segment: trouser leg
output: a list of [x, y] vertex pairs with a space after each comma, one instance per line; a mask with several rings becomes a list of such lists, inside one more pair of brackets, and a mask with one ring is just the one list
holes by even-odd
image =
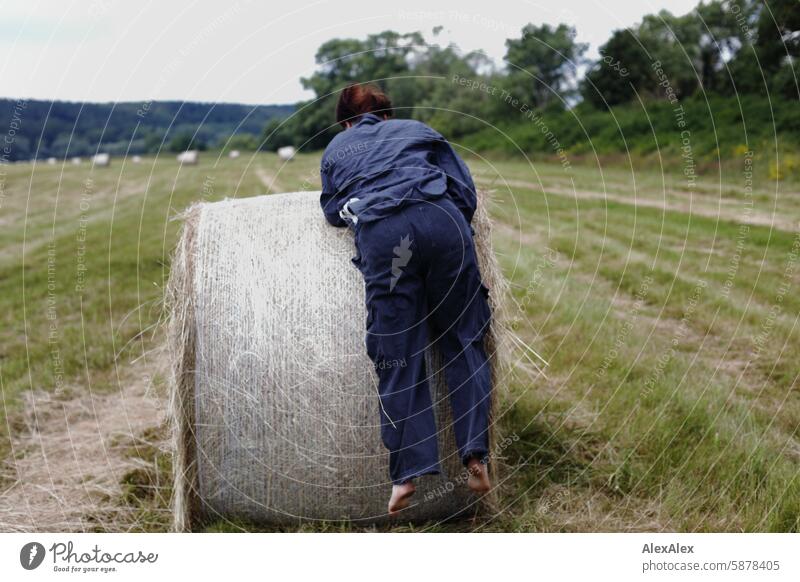
[[416, 251], [411, 227], [401, 215], [383, 218], [379, 223], [363, 225], [356, 236], [360, 257], [359, 267], [364, 276], [368, 315], [367, 324], [366, 347], [378, 375], [382, 440], [390, 453], [390, 477], [397, 484], [421, 475], [440, 472], [435, 420], [427, 378], [424, 356], [427, 343], [426, 313], [424, 281], [419, 272], [420, 257]]
[[491, 400], [491, 369], [483, 343], [490, 324], [489, 291], [482, 283], [471, 231], [466, 221], [453, 205], [445, 203], [437, 211], [427, 213], [434, 223], [431, 227], [433, 237], [432, 244], [439, 250], [428, 272], [426, 283], [427, 297], [433, 331], [432, 341], [437, 342], [443, 356], [445, 377], [447, 382], [458, 451], [462, 463], [466, 465], [471, 456], [486, 459], [489, 449], [488, 431]]

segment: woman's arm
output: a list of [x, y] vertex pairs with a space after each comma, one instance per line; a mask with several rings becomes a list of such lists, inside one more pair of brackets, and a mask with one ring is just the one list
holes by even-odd
[[339, 216], [338, 203], [336, 196], [337, 192], [332, 182], [330, 175], [331, 165], [325, 161], [324, 156], [320, 169], [322, 188], [322, 192], [320, 198], [320, 203], [326, 219], [332, 226], [339, 227], [344, 227], [348, 224]]
[[439, 134], [435, 132], [438, 137], [437, 142], [437, 154], [439, 168], [447, 175], [448, 187], [448, 192], [451, 198], [464, 215], [469, 224], [475, 212], [477, 204], [477, 196], [475, 186], [469, 170], [466, 165], [447, 140]]

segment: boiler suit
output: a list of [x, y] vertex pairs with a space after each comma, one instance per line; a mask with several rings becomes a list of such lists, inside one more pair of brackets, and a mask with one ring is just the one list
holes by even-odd
[[351, 226], [355, 233], [356, 255], [352, 260], [364, 276], [367, 312], [366, 348], [378, 374], [382, 441], [389, 451], [390, 477], [396, 485], [423, 474], [441, 473], [434, 415], [424, 355], [429, 343], [435, 343], [441, 350], [459, 458], [464, 465], [474, 456], [485, 462], [488, 458], [488, 433], [491, 381], [484, 340], [489, 324], [488, 288], [481, 281], [470, 224], [476, 205], [475, 188], [467, 167], [444, 138], [422, 122], [410, 120], [384, 120], [372, 114], [365, 114], [350, 128], [338, 134], [328, 146], [321, 161], [322, 192], [320, 201], [326, 218], [333, 226]]

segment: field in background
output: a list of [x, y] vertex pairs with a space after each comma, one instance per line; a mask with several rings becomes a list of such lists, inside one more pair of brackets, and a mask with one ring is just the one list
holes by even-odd
[[[748, 177], [767, 175], [743, 158], [740, 171], [700, 178], [692, 186], [679, 170], [668, 174], [617, 168], [471, 159], [470, 165], [480, 186], [494, 189], [495, 246], [512, 287], [516, 334], [550, 361], [544, 378], [523, 357], [509, 381], [509, 393], [497, 415], [505, 433], [516, 438], [501, 453], [508, 465], [499, 514], [485, 521], [434, 528], [515, 531], [696, 530], [797, 531], [800, 527], [800, 394], [796, 385], [800, 366], [800, 295], [800, 187]], [[0, 386], [4, 405], [0, 425], [0, 530], [13, 529], [2, 510], [21, 500], [37, 498], [14, 527], [52, 529], [72, 521], [77, 529], [156, 531], [168, 528], [169, 454], [163, 423], [164, 367], [158, 323], [161, 297], [179, 224], [173, 218], [192, 201], [318, 188], [317, 156], [306, 155], [284, 165], [272, 153], [230, 160], [208, 152], [197, 166], [179, 167], [171, 156], [91, 170], [90, 165], [6, 165], [0, 208]], [[80, 515], [62, 515], [72, 495], [81, 496]], [[219, 524], [211, 529], [237, 529], [238, 524]]]

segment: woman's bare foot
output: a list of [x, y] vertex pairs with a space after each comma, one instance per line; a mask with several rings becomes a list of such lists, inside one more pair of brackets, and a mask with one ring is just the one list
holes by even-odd
[[488, 492], [491, 488], [488, 472], [488, 468], [476, 458], [473, 458], [469, 460], [467, 467], [468, 477], [467, 485], [474, 492], [480, 494]]
[[393, 485], [391, 498], [389, 499], [388, 510], [390, 516], [395, 516], [400, 511], [408, 507], [410, 502], [409, 500], [416, 490], [415, 486], [411, 480], [399, 485]]

